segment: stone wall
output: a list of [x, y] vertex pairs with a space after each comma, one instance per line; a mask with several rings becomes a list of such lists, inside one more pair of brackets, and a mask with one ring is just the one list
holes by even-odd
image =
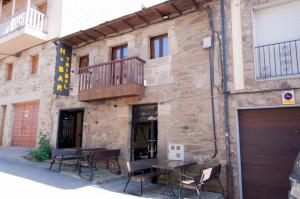
[[[55, 63], [55, 45], [52, 43], [46, 43], [23, 52], [19, 57], [10, 57], [3, 60], [0, 65], [0, 105], [7, 105], [6, 124], [5, 123], [3, 145], [8, 146], [11, 144], [11, 140], [13, 124], [14, 110], [14, 104], [34, 101], [38, 100], [40, 104], [38, 126], [38, 133], [42, 132], [48, 135], [52, 133], [50, 128], [52, 121], [49, 115], [53, 97], [52, 93], [54, 74], [53, 67]], [[36, 54], [39, 54], [38, 72], [35, 74], [31, 74], [31, 56]], [[7, 63], [13, 63], [13, 78], [9, 81], [6, 80], [7, 76]]]
[[[241, 11], [242, 31], [243, 52], [244, 82], [245, 88], [241, 90], [235, 90], [234, 85], [234, 76], [232, 54], [231, 22], [230, 18], [231, 16], [230, 10], [228, 10], [226, 19], [227, 23], [228, 67], [228, 83], [230, 95], [229, 96], [229, 116], [231, 136], [231, 145], [234, 181], [235, 198], [240, 198], [239, 193], [239, 181], [237, 147], [237, 136], [238, 132], [237, 111], [240, 108], [282, 107], [281, 96], [281, 90], [283, 89], [294, 88], [296, 99], [296, 106], [299, 106], [300, 102], [299, 98], [300, 94], [299, 86], [300, 80], [297, 78], [281, 78], [270, 80], [256, 80], [255, 75], [254, 50], [253, 33], [252, 9], [261, 6], [267, 6], [281, 1], [271, 0], [240, 0]], [[230, 7], [230, 2], [227, 2], [227, 7]]]
[[[84, 108], [83, 139], [83, 147], [95, 147], [120, 148], [122, 165], [130, 159], [130, 153], [132, 110], [133, 105], [154, 103], [158, 104], [158, 158], [167, 159], [167, 148], [169, 143], [184, 144], [185, 148], [185, 159], [196, 161], [203, 166], [209, 164], [220, 162], [225, 165], [225, 152], [223, 118], [221, 67], [219, 48], [219, 44], [216, 40], [214, 58], [215, 82], [213, 99], [210, 93], [210, 74], [209, 49], [203, 49], [203, 38], [211, 35], [207, 11], [203, 9], [191, 14], [187, 14], [175, 19], [169, 20], [142, 28], [123, 35], [107, 39], [73, 50], [70, 96], [66, 97], [52, 95], [53, 77], [55, 62], [55, 47], [51, 42], [26, 51], [19, 57], [5, 59], [0, 68], [1, 81], [0, 96], [0, 105], [8, 105], [8, 115], [9, 121], [5, 128], [4, 144], [10, 146], [13, 120], [13, 104], [38, 99], [40, 104], [38, 131], [46, 133], [49, 137], [52, 145], [56, 147], [59, 114], [60, 110]], [[90, 65], [110, 61], [111, 48], [126, 43], [128, 44], [128, 56], [137, 56], [145, 60], [145, 74], [146, 86], [145, 97], [132, 97], [104, 100], [86, 103], [77, 101], [78, 89], [78, 76], [76, 72], [80, 56], [89, 55]], [[150, 37], [168, 33], [169, 45], [169, 55], [158, 59], [150, 59]], [[38, 75], [30, 75], [30, 63], [29, 54], [40, 51], [40, 62]], [[218, 153], [215, 159], [211, 158], [214, 153], [214, 142], [212, 121], [211, 98], [215, 105]], [[219, 0], [211, 3], [216, 31], [220, 33], [221, 27], [220, 10]], [[15, 62], [13, 81], [5, 81], [6, 63]], [[224, 185], [226, 180], [222, 180]]]
[[[202, 48], [202, 39], [210, 34], [208, 19], [206, 11], [201, 11], [154, 25], [120, 36], [95, 43], [75, 50], [72, 64], [75, 69], [78, 64], [78, 57], [89, 54], [90, 65], [106, 62], [110, 59], [111, 47], [128, 43], [128, 56], [139, 56], [146, 61], [145, 69], [146, 93], [144, 98], [134, 97], [86, 103], [77, 102], [78, 76], [72, 73], [71, 86], [73, 90], [71, 93], [72, 97], [57, 97], [52, 108], [53, 120], [57, 121], [59, 109], [85, 107], [84, 121], [83, 146], [102, 146], [110, 148], [122, 148], [122, 157], [128, 160], [130, 156], [130, 149], [131, 115], [132, 105], [154, 103], [158, 103], [158, 112], [159, 156], [166, 159], [168, 143], [179, 143], [185, 145], [186, 159], [192, 159], [201, 162], [210, 159], [214, 152], [213, 142], [210, 88], [209, 83], [209, 51]], [[169, 43], [169, 56], [156, 59], [149, 59], [149, 37], [168, 33]], [[224, 161], [224, 152], [222, 131], [217, 133], [220, 152], [217, 157]], [[57, 122], [53, 122], [53, 140], [56, 136]], [[217, 111], [220, 105], [216, 99]], [[213, 10], [217, 17], [217, 10]], [[217, 124], [219, 128], [222, 124]]]

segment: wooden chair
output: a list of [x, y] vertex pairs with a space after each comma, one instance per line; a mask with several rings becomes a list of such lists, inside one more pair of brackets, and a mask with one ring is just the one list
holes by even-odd
[[180, 188], [180, 197], [181, 199], [182, 189], [196, 190], [194, 191], [196, 191], [199, 198], [201, 198], [201, 189], [203, 192], [203, 188], [205, 184], [206, 183], [213, 180], [217, 181], [218, 185], [221, 187], [222, 193], [223, 195], [224, 193], [224, 189], [221, 183], [219, 178], [221, 170], [221, 164], [219, 164], [219, 165], [202, 170], [200, 175], [194, 177], [182, 174], [179, 174], [181, 180], [179, 184]]
[[[128, 176], [128, 180], [124, 188], [124, 192], [126, 192], [127, 187], [129, 183], [129, 182], [133, 181], [140, 182], [140, 196], [144, 195], [143, 194], [143, 181], [147, 180], [145, 179], [150, 179], [152, 178], [160, 175], [160, 173], [158, 170], [154, 170], [151, 166], [157, 164], [157, 159], [145, 159], [147, 160], [142, 160], [127, 162]], [[147, 171], [148, 169], [148, 173]]]

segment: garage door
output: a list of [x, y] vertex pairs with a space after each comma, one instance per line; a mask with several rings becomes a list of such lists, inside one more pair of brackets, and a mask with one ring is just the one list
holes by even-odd
[[28, 103], [20, 104], [15, 105], [14, 117], [14, 121], [12, 139], [12, 146], [29, 147], [35, 147], [36, 143], [37, 129], [38, 116], [39, 106], [40, 105], [36, 102], [32, 103]]
[[276, 109], [243, 110], [239, 111], [239, 122], [240, 138], [241, 158], [243, 189], [243, 193], [244, 199], [284, 199], [288, 198], [289, 182], [289, 176], [295, 159], [300, 148], [300, 108], [280, 108]]

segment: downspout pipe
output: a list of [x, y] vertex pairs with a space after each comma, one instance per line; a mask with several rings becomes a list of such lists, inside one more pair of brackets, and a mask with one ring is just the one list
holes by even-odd
[[215, 158], [218, 152], [217, 143], [216, 132], [215, 117], [215, 113], [214, 94], [214, 55], [215, 37], [215, 33], [213, 21], [212, 8], [209, 6], [206, 7], [209, 20], [210, 29], [211, 33], [211, 47], [209, 51], [209, 55], [210, 73], [210, 89], [211, 101], [212, 117], [213, 133], [214, 149], [214, 153], [211, 157], [211, 158]]
[[229, 124], [229, 104], [228, 100], [229, 96], [227, 84], [228, 80], [227, 75], [227, 60], [226, 39], [226, 25], [225, 18], [226, 20], [225, 9], [225, 4], [224, 0], [221, 0], [221, 14], [222, 34], [222, 62], [223, 64], [222, 69], [223, 87], [224, 107], [225, 127], [225, 132], [226, 152], [226, 159], [227, 163], [226, 167], [227, 179], [227, 198], [229, 199], [233, 199], [234, 197], [233, 182], [233, 177], [231, 161], [231, 148], [230, 137], [231, 139]]

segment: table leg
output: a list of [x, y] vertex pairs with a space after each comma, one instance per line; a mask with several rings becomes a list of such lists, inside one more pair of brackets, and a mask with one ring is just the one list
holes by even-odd
[[164, 192], [163, 191], [163, 195], [172, 196], [176, 196], [176, 195], [173, 189], [172, 183], [172, 179], [173, 171], [169, 170], [167, 172], [167, 186]]

